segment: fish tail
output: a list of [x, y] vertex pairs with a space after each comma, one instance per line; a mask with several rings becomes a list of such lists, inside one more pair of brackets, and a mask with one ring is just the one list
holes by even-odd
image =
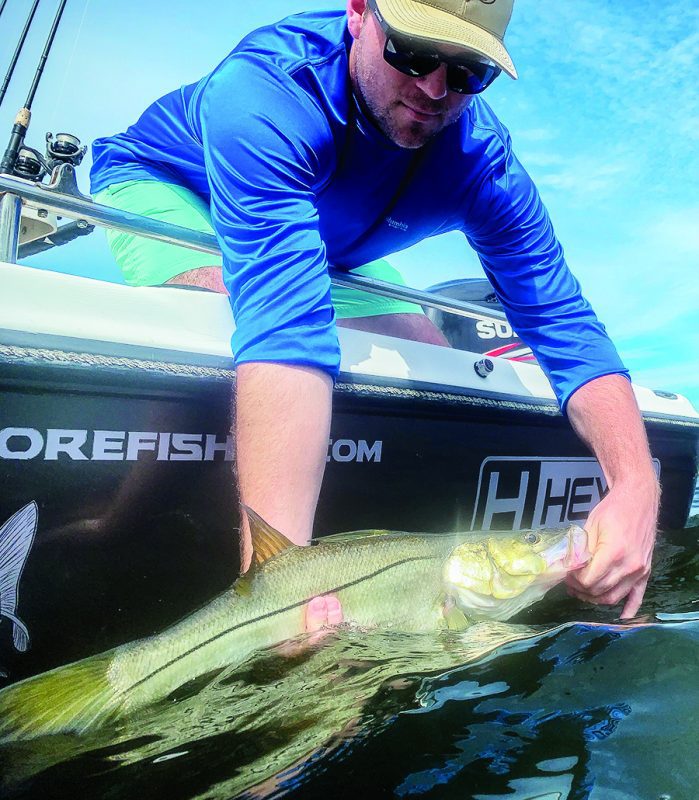
[[58, 733], [82, 733], [93, 724], [105, 722], [117, 714], [119, 707], [118, 698], [109, 680], [109, 671], [114, 653], [105, 653], [23, 680], [0, 691], [0, 742], [35, 738], [42, 735]]

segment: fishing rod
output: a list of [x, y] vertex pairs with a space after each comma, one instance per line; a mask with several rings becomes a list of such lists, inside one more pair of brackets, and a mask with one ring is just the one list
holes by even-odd
[[[67, 2], [67, 0], [60, 0], [59, 6], [55, 16], [38, 65], [25, 105], [17, 114], [12, 130], [8, 146], [0, 164], [0, 173], [13, 174], [17, 165], [18, 157], [23, 146], [31, 118], [31, 107], [50, 51]], [[37, 158], [36, 163], [28, 158], [30, 171], [26, 177], [33, 177], [37, 178], [45, 171], [45, 165], [41, 156], [30, 148], [26, 148]], [[35, 0], [34, 5], [38, 5], [39, 0]]]
[[61, 0], [57, 11], [36, 71], [34, 78], [25, 107], [30, 108], [32, 104], [52, 46], [67, 2], [67, 0]]
[[[27, 36], [39, 4], [39, 0], [34, 0], [32, 7], [23, 29], [0, 90], [0, 105], [1, 105], [14, 71], [17, 64]], [[8, 0], [4, 0], [0, 9], [0, 15], [1, 15]]]

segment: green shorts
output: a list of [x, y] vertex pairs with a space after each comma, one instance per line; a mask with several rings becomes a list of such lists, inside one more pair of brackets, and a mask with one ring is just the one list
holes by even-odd
[[[98, 203], [213, 235], [209, 207], [201, 198], [184, 187], [153, 180], [136, 180], [112, 185], [95, 195], [94, 199]], [[138, 286], [161, 285], [183, 272], [203, 267], [222, 266], [220, 257], [150, 239], [107, 229], [108, 243], [127, 284]], [[338, 318], [352, 318], [401, 313], [424, 313], [419, 305], [358, 290], [333, 285], [331, 290], [332, 298]], [[377, 260], [354, 269], [352, 273], [401, 285], [406, 285], [399, 272], [385, 260]]]

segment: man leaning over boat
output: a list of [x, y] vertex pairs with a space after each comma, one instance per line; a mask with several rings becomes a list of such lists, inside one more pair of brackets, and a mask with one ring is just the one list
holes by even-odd
[[[99, 201], [196, 229], [215, 231], [223, 251], [222, 269], [194, 254], [118, 233], [112, 234], [111, 247], [128, 280], [134, 283], [184, 283], [228, 291], [237, 327], [232, 342], [237, 371], [236, 408], [237, 464], [240, 498], [296, 543], [308, 544], [325, 463], [333, 384], [341, 362], [335, 323], [444, 344], [418, 307], [350, 292], [349, 299], [331, 288], [327, 265], [390, 279], [383, 257], [435, 234], [460, 229], [476, 252], [514, 328], [534, 351], [574, 429], [598, 457], [610, 490], [586, 520], [595, 558], [569, 582], [570, 591], [583, 600], [606, 604], [624, 603], [622, 617], [636, 615], [650, 572], [660, 493], [644, 429], [624, 365], [569, 270], [535, 186], [513, 153], [509, 133], [480, 95], [501, 72], [518, 77], [503, 41], [514, 0], [348, 0], [346, 11], [305, 12], [252, 32], [208, 75], [155, 101], [126, 132], [93, 143], [92, 191]], [[319, 614], [337, 619], [336, 603], [321, 600]], [[243, 532], [244, 557], [248, 557], [249, 534]]]

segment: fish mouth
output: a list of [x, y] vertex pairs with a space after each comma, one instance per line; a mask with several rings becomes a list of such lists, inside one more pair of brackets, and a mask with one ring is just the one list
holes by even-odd
[[[575, 525], [554, 531], [549, 529], [543, 533], [551, 543], [538, 551], [533, 549], [521, 556], [521, 563], [506, 559], [507, 553], [492, 553], [489, 545], [478, 553], [466, 553], [448, 561], [444, 576], [446, 586], [460, 607], [472, 613], [497, 619], [506, 619], [518, 610], [540, 598], [550, 588], [563, 580], [570, 571], [583, 568], [590, 560], [587, 531]], [[469, 554], [473, 560], [469, 568]]]
[[563, 536], [552, 546], [541, 553], [549, 569], [557, 569], [566, 572], [583, 568], [591, 559], [591, 554], [588, 547], [588, 535], [584, 529], [576, 525], [568, 530], [567, 535]]

